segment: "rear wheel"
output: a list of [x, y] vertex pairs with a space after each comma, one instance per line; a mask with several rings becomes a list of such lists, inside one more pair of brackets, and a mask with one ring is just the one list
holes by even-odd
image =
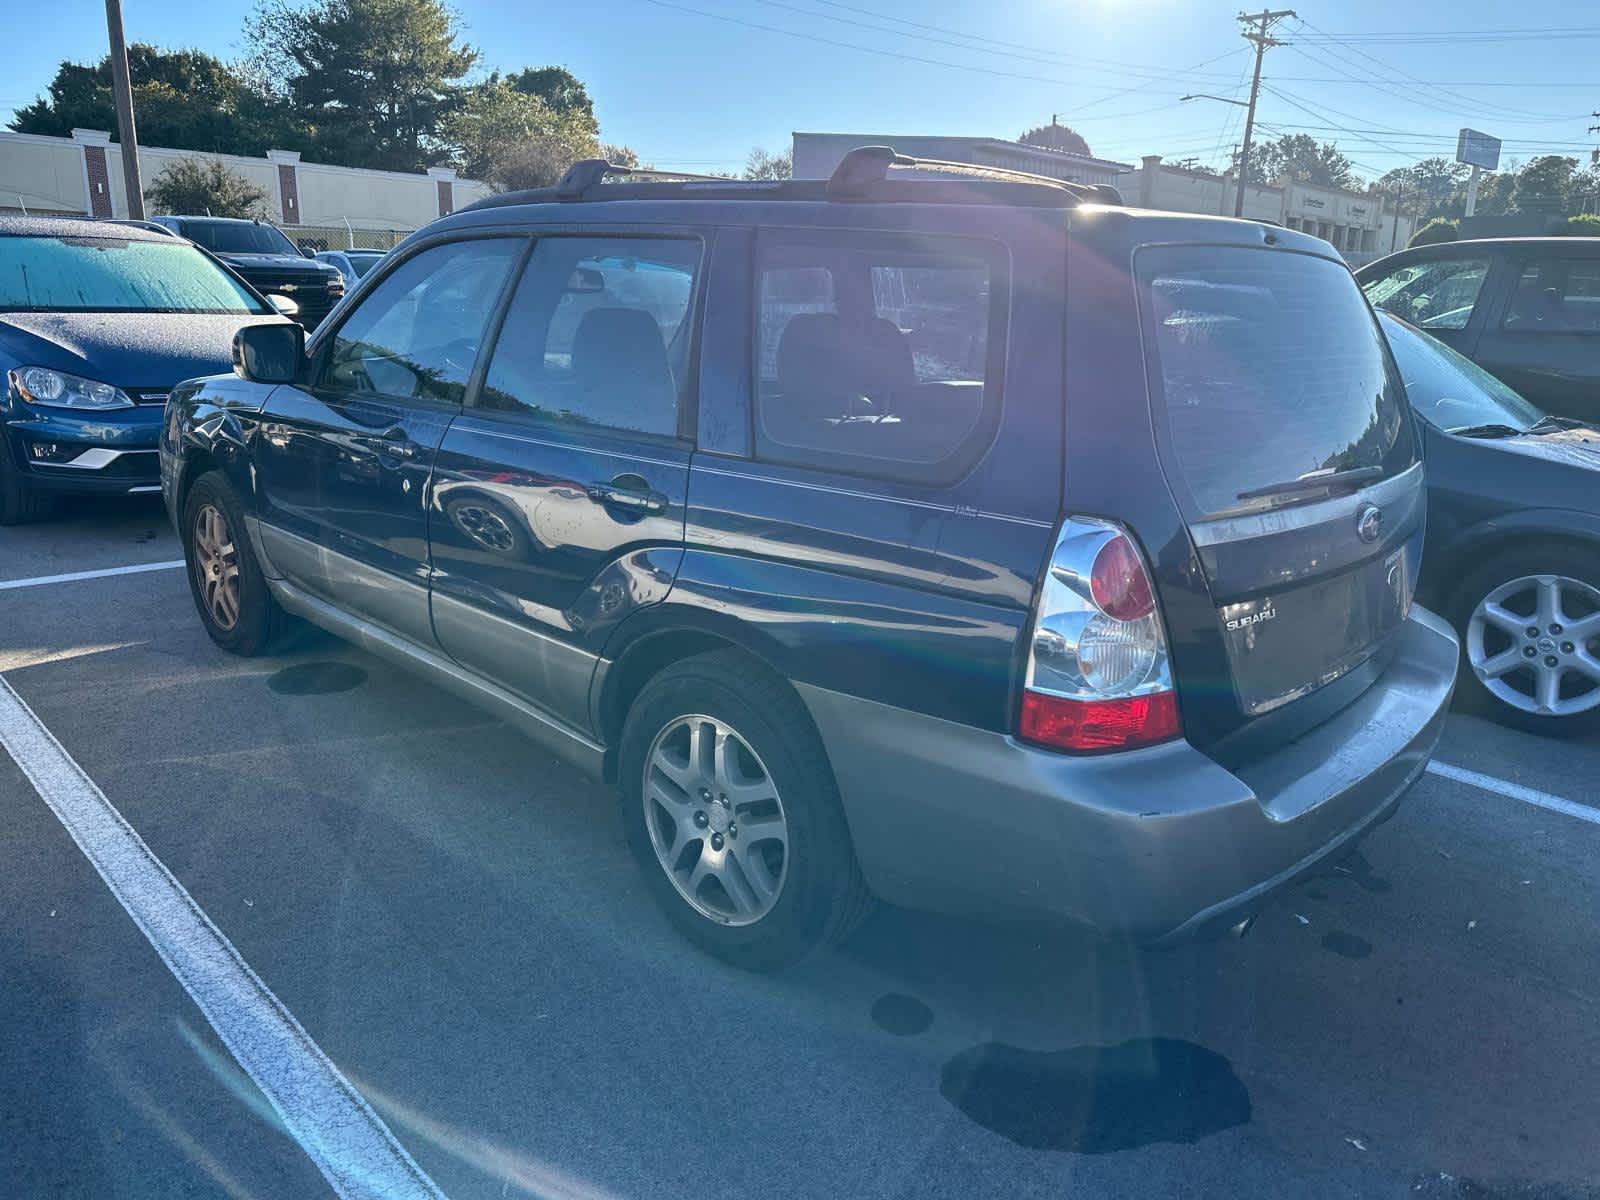
[[1463, 658], [1462, 684], [1463, 694], [1492, 720], [1540, 734], [1568, 736], [1600, 728], [1600, 550], [1549, 543], [1503, 553], [1472, 573], [1458, 589], [1452, 616], [1461, 639]]
[[818, 735], [794, 692], [737, 652], [717, 652], [688, 659], [665, 670], [646, 685], [629, 711], [621, 740], [620, 764], [625, 826], [630, 843], [657, 900], [680, 932], [708, 952], [746, 969], [771, 970], [791, 964], [821, 945], [842, 940], [869, 910], [870, 896], [857, 866], [833, 778]]
[[233, 491], [221, 472], [211, 471], [197, 479], [184, 501], [182, 525], [183, 542], [192, 596], [207, 633], [218, 646], [247, 658], [268, 650], [285, 618], [271, 593], [245, 534], [242, 510]]

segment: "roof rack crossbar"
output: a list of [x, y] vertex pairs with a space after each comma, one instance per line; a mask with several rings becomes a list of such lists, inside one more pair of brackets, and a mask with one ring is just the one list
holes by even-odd
[[1081, 199], [1120, 204], [1122, 196], [1113, 188], [1101, 185], [1083, 184], [1001, 167], [909, 156], [899, 153], [889, 146], [861, 146], [847, 153], [835, 169], [827, 183], [826, 192], [830, 199], [842, 200], [865, 198], [873, 185], [884, 181], [892, 168], [921, 167], [936, 170], [942, 173], [974, 178], [1051, 187], [1069, 192]]
[[555, 197], [563, 202], [583, 200], [590, 189], [601, 184], [607, 176], [625, 176], [631, 179], [650, 181], [728, 182], [724, 177], [626, 166], [611, 163], [603, 158], [576, 161], [565, 173], [555, 188]]

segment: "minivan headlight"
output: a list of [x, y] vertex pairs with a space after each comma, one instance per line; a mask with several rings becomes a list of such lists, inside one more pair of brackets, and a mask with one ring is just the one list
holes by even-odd
[[39, 406], [96, 411], [133, 407], [133, 401], [121, 390], [111, 385], [43, 367], [32, 366], [12, 370], [9, 374], [12, 385], [26, 402]]

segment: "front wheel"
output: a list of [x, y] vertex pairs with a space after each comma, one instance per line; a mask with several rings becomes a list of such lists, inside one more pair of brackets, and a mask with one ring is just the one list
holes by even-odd
[[1487, 716], [1503, 724], [1540, 734], [1570, 736], [1600, 728], [1600, 551], [1563, 544], [1546, 544], [1501, 554], [1470, 574], [1457, 591], [1452, 615], [1463, 647], [1463, 693]]
[[14, 465], [8, 460], [9, 454], [4, 440], [0, 440], [0, 527], [26, 523], [41, 518], [50, 510], [50, 499], [27, 485]]
[[740, 653], [720, 652], [693, 657], [667, 669], [648, 683], [630, 708], [622, 736], [619, 756], [626, 830], [631, 846], [667, 916], [686, 937], [714, 955], [746, 969], [773, 970], [794, 963], [814, 949], [847, 936], [869, 909], [870, 897], [855, 860], [835, 784], [818, 735], [794, 692]]
[[181, 530], [192, 597], [208, 634], [219, 647], [247, 658], [265, 652], [276, 637], [284, 617], [270, 591], [244, 531], [243, 512], [230, 485], [220, 472], [211, 470], [196, 480], [184, 501]]

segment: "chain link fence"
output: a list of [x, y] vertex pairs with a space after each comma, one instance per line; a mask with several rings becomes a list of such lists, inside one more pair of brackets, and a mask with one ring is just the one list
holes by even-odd
[[392, 248], [414, 231], [410, 229], [376, 229], [339, 225], [286, 225], [281, 227], [286, 235], [308, 254], [324, 250], [365, 249], [385, 251]]

